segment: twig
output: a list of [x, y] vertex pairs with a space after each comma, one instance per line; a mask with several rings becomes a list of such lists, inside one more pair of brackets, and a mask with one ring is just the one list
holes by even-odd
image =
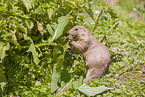
[[102, 8], [96, 21], [95, 24], [94, 29], [93, 27], [92, 31], [93, 33], [96, 28], [100, 17], [103, 11], [103, 8]]

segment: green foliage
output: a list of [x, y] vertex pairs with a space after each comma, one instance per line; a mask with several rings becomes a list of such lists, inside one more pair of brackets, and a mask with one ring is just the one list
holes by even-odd
[[60, 86], [61, 80], [61, 68], [63, 67], [63, 63], [65, 54], [67, 48], [64, 49], [62, 45], [59, 45], [55, 46], [55, 47], [53, 51], [53, 55], [54, 63], [53, 72], [51, 80], [51, 89], [52, 93], [57, 90]]
[[[136, 0], [132, 1], [128, 0], [122, 2], [121, 0], [117, 0], [116, 4], [117, 6], [112, 7], [98, 0], [2, 0], [0, 3], [0, 49], [0, 94], [3, 96], [41, 96], [39, 97], [48, 96], [84, 96], [86, 95], [91, 96], [92, 94], [98, 96], [135, 96], [145, 96], [144, 85], [145, 79], [145, 72], [144, 68], [145, 64], [145, 60], [144, 54], [145, 48], [145, 39], [144, 41], [145, 33], [145, 26], [144, 22], [145, 14], [144, 15], [145, 8], [141, 6], [145, 3], [145, 2]], [[67, 31], [76, 25], [81, 25], [87, 27], [97, 39], [106, 45], [109, 49], [111, 56], [111, 65], [110, 63], [109, 73], [105, 75], [102, 79], [96, 79], [89, 84], [87, 91], [92, 89], [98, 89], [94, 92], [92, 91], [86, 92], [85, 88], [81, 86], [85, 81], [84, 78], [85, 78], [86, 72], [85, 63], [80, 55], [76, 55], [68, 49], [69, 41]], [[104, 86], [103, 90], [99, 90], [101, 86]]]

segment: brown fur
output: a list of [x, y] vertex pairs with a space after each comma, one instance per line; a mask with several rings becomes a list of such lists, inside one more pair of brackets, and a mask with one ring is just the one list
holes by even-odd
[[70, 30], [67, 32], [70, 34], [72, 42], [71, 43], [73, 47], [74, 50], [78, 52], [85, 58], [86, 66], [88, 66], [88, 69], [86, 77], [86, 83], [89, 83], [90, 80], [95, 78], [99, 78], [101, 77], [108, 72], [108, 69], [110, 61], [110, 54], [108, 49], [105, 45], [101, 43], [90, 33], [88, 29], [82, 26], [76, 26], [74, 27]]

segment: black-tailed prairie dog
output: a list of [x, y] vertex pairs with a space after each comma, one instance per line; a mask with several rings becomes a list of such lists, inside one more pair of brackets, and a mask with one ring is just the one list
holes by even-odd
[[88, 29], [82, 26], [76, 26], [74, 27], [70, 30], [68, 31], [69, 35], [70, 33], [71, 43], [73, 47], [73, 51], [74, 50], [81, 54], [85, 59], [86, 65], [88, 68], [86, 76], [86, 83], [90, 83], [88, 82], [92, 79], [99, 78], [106, 74], [108, 72], [108, 68], [110, 63], [110, 54], [108, 49], [105, 45], [101, 43], [90, 33]]

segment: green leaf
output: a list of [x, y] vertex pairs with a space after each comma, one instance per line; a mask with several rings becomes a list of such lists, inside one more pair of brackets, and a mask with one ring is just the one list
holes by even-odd
[[101, 15], [102, 15], [103, 11], [103, 10], [102, 8], [98, 16], [96, 22], [95, 20], [95, 24], [92, 30], [92, 32], [94, 32], [97, 26]]
[[25, 27], [21, 24], [17, 22], [15, 23], [17, 27], [21, 29], [21, 31], [27, 33], [28, 32], [26, 27]]
[[106, 90], [111, 89], [113, 88], [109, 88], [104, 86], [95, 87], [91, 87], [86, 84], [84, 84], [79, 87], [79, 91], [80, 91], [86, 95], [89, 96], [95, 96], [97, 94], [104, 92]]
[[55, 62], [57, 62], [57, 58], [61, 55], [63, 55], [63, 46], [61, 45], [56, 45], [56, 46], [53, 51], [53, 57]]
[[61, 80], [61, 68], [63, 61], [62, 57], [61, 55], [57, 63], [55, 65], [54, 63], [53, 71], [51, 79], [51, 93], [55, 92], [60, 86]]
[[58, 25], [55, 21], [51, 26], [52, 26], [54, 30], [56, 30]]
[[[66, 66], [65, 65], [61, 71], [61, 88], [65, 86], [66, 84], [67, 86], [67, 84], [70, 80], [70, 75], [69, 71], [68, 71]], [[59, 90], [60, 90], [60, 89], [59, 88]]]
[[66, 5], [70, 6], [72, 8], [76, 8], [78, 7], [74, 4], [72, 3], [74, 2], [68, 1], [67, 1], [62, 2]]
[[51, 9], [47, 9], [47, 11], [49, 18], [50, 19], [53, 13], [53, 9], [49, 8]]
[[44, 34], [43, 31], [43, 23], [38, 21], [37, 22], [37, 28], [40, 32], [42, 36]]
[[111, 7], [108, 7], [110, 8], [106, 11], [111, 15], [112, 18], [118, 18], [118, 16], [117, 15]]
[[0, 62], [2, 61], [6, 54], [5, 55], [5, 51], [9, 49], [10, 47], [9, 43], [6, 44], [2, 42], [0, 42], [0, 57], [1, 61]]
[[[68, 81], [70, 82], [65, 83], [65, 85], [62, 85], [64, 86], [60, 88], [58, 92], [59, 93], [63, 93], [61, 92], [65, 91], [70, 88], [77, 89], [82, 85], [83, 81], [83, 76], [74, 76], [73, 78]], [[63, 82], [60, 84], [64, 84]], [[69, 77], [69, 75], [66, 76]], [[65, 75], [64, 77], [66, 77]]]
[[31, 17], [28, 15], [24, 15], [26, 14], [20, 15], [17, 14], [15, 15], [21, 17], [21, 19], [29, 19]]
[[83, 7], [83, 8], [94, 21], [93, 11], [91, 9], [87, 8], [84, 6]]
[[55, 92], [60, 86], [61, 78], [61, 70], [63, 62], [63, 46], [59, 45], [58, 45], [54, 48], [53, 52], [54, 64], [52, 76], [51, 81], [51, 93]]
[[30, 40], [31, 43], [33, 43], [33, 40], [28, 36], [26, 35], [28, 34], [23, 34], [24, 36], [25, 41], [26, 40]]
[[30, 20], [26, 20], [25, 22], [27, 26], [27, 27], [29, 30], [33, 28], [34, 25], [32, 21]]
[[68, 47], [69, 43], [68, 41], [64, 46], [64, 48], [63, 57], [64, 57]]
[[54, 35], [54, 31], [53, 30], [49, 24], [46, 25], [48, 31], [52, 37]]
[[40, 60], [38, 58], [38, 52], [36, 52], [36, 49], [33, 43], [32, 43], [29, 48], [28, 51], [32, 52], [33, 57], [35, 64], [38, 64]]
[[69, 15], [65, 15], [67, 16], [62, 16], [58, 18], [58, 25], [56, 29], [53, 37], [51, 41], [51, 42], [55, 39], [56, 39], [62, 35], [63, 33], [64, 28], [68, 23], [69, 17], [68, 19]]
[[28, 11], [29, 11], [30, 8], [32, 8], [31, 5], [33, 1], [34, 0], [22, 0], [24, 4]]
[[4, 74], [2, 69], [0, 69], [0, 84], [2, 82], [6, 82], [6, 76]]
[[11, 40], [10, 42], [16, 45], [19, 51], [21, 51], [22, 47], [21, 49], [21, 45], [14, 40]]
[[72, 81], [72, 87], [75, 89], [77, 89], [82, 85], [83, 81], [83, 76], [79, 76], [79, 78], [76, 77], [74, 81]]

